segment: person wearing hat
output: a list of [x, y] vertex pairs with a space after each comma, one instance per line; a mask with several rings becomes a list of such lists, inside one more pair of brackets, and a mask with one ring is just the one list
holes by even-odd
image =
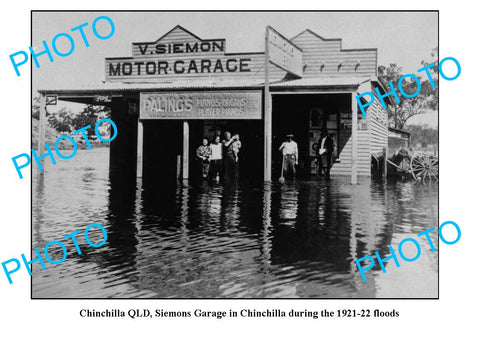
[[321, 133], [321, 137], [318, 141], [318, 175], [324, 174], [326, 179], [330, 179], [330, 170], [332, 163], [332, 159], [334, 148], [335, 147], [333, 138], [328, 134], [328, 130], [323, 129]]
[[297, 143], [293, 140], [294, 134], [287, 134], [286, 136], [287, 140], [280, 145], [279, 151], [282, 152], [283, 158], [283, 172], [286, 176], [290, 168], [294, 179], [296, 174], [296, 170], [295, 165], [298, 165], [298, 147]]

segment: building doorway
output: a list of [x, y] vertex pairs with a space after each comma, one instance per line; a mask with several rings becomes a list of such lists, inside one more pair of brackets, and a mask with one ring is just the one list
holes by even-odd
[[143, 177], [148, 180], [149, 179], [161, 180], [162, 182], [167, 184], [176, 183], [179, 174], [179, 170], [182, 152], [183, 134], [183, 128], [182, 121], [174, 120], [147, 120], [143, 122], [144, 135], [143, 150]]
[[272, 101], [272, 179], [280, 177], [282, 162], [282, 156], [278, 149], [285, 139], [285, 136], [290, 133], [294, 134], [294, 140], [298, 143], [299, 157], [297, 171], [297, 178], [308, 179], [317, 173], [317, 164], [316, 160], [317, 150], [317, 144], [322, 130], [327, 129], [328, 133], [331, 134], [337, 147], [337, 154], [341, 151], [346, 142], [341, 127], [341, 113], [346, 112], [351, 112], [349, 94], [273, 94]]
[[197, 160], [195, 156], [196, 150], [201, 144], [203, 138], [207, 138], [210, 143], [213, 141], [215, 136], [219, 135], [223, 141], [225, 132], [228, 131], [232, 134], [239, 134], [242, 145], [239, 154], [239, 177], [242, 182], [257, 182], [263, 180], [263, 124], [261, 120], [200, 120], [196, 121], [190, 121], [190, 178], [198, 180], [200, 173]]

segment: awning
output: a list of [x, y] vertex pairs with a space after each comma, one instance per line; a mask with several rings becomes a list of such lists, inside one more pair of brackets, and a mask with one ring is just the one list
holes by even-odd
[[127, 92], [131, 92], [163, 90], [186, 90], [193, 89], [197, 90], [204, 89], [219, 89], [234, 88], [238, 89], [247, 88], [261, 88], [263, 83], [258, 80], [235, 80], [237, 79], [219, 81], [218, 79], [203, 79], [201, 80], [197, 80], [154, 83], [100, 83], [88, 85], [86, 84], [79, 87], [75, 87], [51, 88], [39, 89], [38, 92], [46, 94], [84, 93], [106, 93], [113, 94]]
[[[87, 84], [74, 87], [52, 88], [47, 88], [39, 89], [38, 91], [45, 94], [88, 93], [99, 93], [120, 94], [124, 92], [153, 91], [158, 90], [221, 89], [240, 89], [244, 88], [249, 89], [256, 88], [261, 89], [264, 85], [264, 81], [256, 79], [231, 79], [227, 80], [209, 79], [196, 80], [155, 83], [107, 83]], [[322, 78], [306, 78], [290, 80], [279, 80], [270, 82], [270, 87], [274, 89], [311, 88], [352, 87], [357, 87], [362, 84], [370, 81], [371, 77], [357, 77], [353, 78], [349, 77], [326, 77]]]
[[325, 77], [323, 78], [305, 78], [290, 80], [283, 80], [275, 82], [271, 82], [269, 86], [273, 89], [290, 88], [324, 88], [353, 87], [358, 88], [361, 84], [370, 82], [371, 77]]
[[[172, 91], [229, 90], [256, 89], [261, 91], [264, 87], [264, 81], [259, 79], [235, 79], [221, 80], [213, 78], [203, 78], [205, 79], [187, 80], [189, 81], [182, 80], [170, 82], [154, 83], [120, 83], [105, 82], [94, 84], [86, 84], [79, 86], [65, 86], [61, 88], [47, 88], [39, 89], [38, 92], [47, 95], [54, 95], [60, 100], [88, 104], [93, 104], [102, 102], [102, 97], [110, 98], [115, 97], [135, 96], [141, 92]], [[294, 91], [309, 92], [313, 94], [320, 91], [331, 92], [333, 91], [358, 92], [361, 87], [371, 87], [372, 77], [326, 77], [322, 78], [307, 78], [287, 80], [288, 79], [276, 80], [269, 82], [271, 94]]]

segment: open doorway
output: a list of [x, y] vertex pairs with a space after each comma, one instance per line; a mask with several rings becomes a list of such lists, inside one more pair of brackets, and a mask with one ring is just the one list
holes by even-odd
[[176, 183], [180, 164], [179, 163], [182, 152], [182, 146], [183, 126], [181, 121], [175, 120], [148, 120], [143, 123], [144, 132], [143, 153], [143, 176], [145, 180], [154, 179], [160, 180], [164, 183]]
[[243, 182], [257, 182], [263, 180], [263, 124], [261, 120], [200, 120], [198, 121], [190, 121], [190, 178], [194, 180], [199, 180], [201, 172], [198, 165], [198, 162], [195, 156], [196, 150], [201, 144], [204, 137], [211, 143], [216, 135], [219, 135], [223, 141], [225, 132], [228, 131], [232, 134], [239, 134], [241, 142], [241, 148], [239, 154], [239, 179]]
[[293, 134], [299, 150], [299, 157], [297, 171], [297, 178], [308, 179], [317, 173], [316, 157], [317, 153], [317, 144], [322, 130], [326, 129], [335, 141], [337, 156], [341, 151], [349, 138], [341, 127], [341, 114], [351, 112], [350, 94], [274, 94], [272, 102], [272, 178], [278, 178], [281, 172], [282, 158], [279, 148], [287, 134]]

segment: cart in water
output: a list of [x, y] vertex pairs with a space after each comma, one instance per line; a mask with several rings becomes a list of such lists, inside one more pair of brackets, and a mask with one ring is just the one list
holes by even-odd
[[423, 182], [438, 182], [439, 176], [439, 169], [438, 158], [437, 156], [429, 155], [419, 152], [413, 152], [409, 153], [406, 149], [402, 149], [394, 155], [391, 159], [386, 161], [395, 169], [395, 173], [403, 177], [411, 177], [415, 180]]

